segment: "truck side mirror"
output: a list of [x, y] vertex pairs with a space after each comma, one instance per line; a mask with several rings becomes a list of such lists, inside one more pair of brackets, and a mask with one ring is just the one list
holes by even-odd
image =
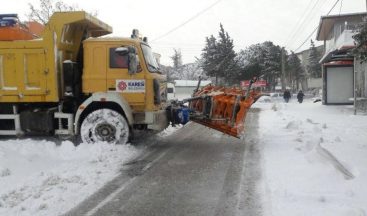
[[115, 53], [116, 53], [121, 56], [127, 56], [128, 60], [128, 72], [129, 74], [133, 74], [137, 73], [138, 69], [139, 62], [137, 56], [136, 50], [135, 47], [131, 46], [127, 46], [129, 47], [119, 47], [115, 49]]
[[136, 50], [133, 46], [129, 46], [128, 49], [129, 49], [128, 56], [128, 60], [129, 64], [128, 71], [129, 74], [133, 74], [137, 73], [138, 69], [138, 67], [139, 63], [137, 55]]
[[119, 47], [115, 49], [115, 53], [116, 53], [121, 56], [124, 56], [128, 54], [129, 53], [129, 49], [126, 47]]

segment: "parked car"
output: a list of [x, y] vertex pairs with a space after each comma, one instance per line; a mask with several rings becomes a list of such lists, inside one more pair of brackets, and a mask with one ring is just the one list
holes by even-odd
[[259, 98], [258, 102], [267, 103], [275, 102], [279, 102], [283, 100], [283, 94], [278, 92], [272, 92], [274, 93], [269, 93], [264, 96], [260, 97], [260, 100]]
[[283, 93], [279, 92], [272, 92], [274, 93], [270, 93], [270, 98], [271, 96], [272, 101], [282, 101], [283, 99]]

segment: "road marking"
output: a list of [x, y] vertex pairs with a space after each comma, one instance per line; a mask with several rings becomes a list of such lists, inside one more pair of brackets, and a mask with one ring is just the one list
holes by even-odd
[[[136, 179], [140, 176], [135, 176], [123, 184], [117, 189], [103, 200], [96, 206], [85, 214], [86, 216], [90, 216], [94, 215], [97, 211], [107, 204], [107, 203], [116, 198], [117, 195], [121, 192], [128, 186]], [[144, 172], [150, 168], [155, 163], [160, 159], [167, 153], [169, 149], [167, 150], [159, 155], [159, 156], [145, 166], [142, 170], [142, 172]], [[148, 156], [151, 154], [147, 155]]]
[[248, 146], [247, 141], [245, 144], [245, 139], [241, 144], [245, 145], [244, 147], [244, 151], [242, 155], [243, 160], [241, 173], [240, 175], [240, 179], [238, 188], [237, 201], [236, 205], [235, 214], [236, 216], [240, 215], [240, 210], [242, 201], [243, 193], [243, 188], [245, 183], [243, 182], [245, 179], [245, 173], [247, 170], [245, 169], [247, 161], [246, 161], [248, 154]]
[[[142, 172], [144, 172], [149, 169], [152, 165], [156, 163], [156, 161], [157, 161], [167, 154], [168, 150], [166, 150], [166, 151], [160, 154], [160, 156], [159, 156], [151, 162], [145, 166], [142, 170]], [[125, 204], [121, 206], [119, 210], [121, 211], [122, 210], [125, 208]], [[135, 176], [134, 178], [136, 178]]]

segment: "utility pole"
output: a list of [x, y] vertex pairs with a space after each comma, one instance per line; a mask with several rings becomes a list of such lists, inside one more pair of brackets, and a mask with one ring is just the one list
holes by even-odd
[[[357, 99], [357, 89], [356, 87], [357, 79], [356, 75], [357, 77], [356, 63], [357, 59], [355, 55], [353, 61], [354, 66], [353, 64], [353, 67], [354, 72], [353, 85], [353, 97], [354, 101], [353, 99], [354, 115], [358, 114], [357, 113], [357, 105], [356, 107]], [[366, 1], [366, 12], [367, 10], [367, 0]]]
[[285, 81], [285, 52], [284, 47], [282, 47], [281, 52], [281, 79], [282, 91], [284, 92], [286, 88]]
[[353, 81], [353, 99], [354, 115], [358, 114], [357, 113], [356, 100], [357, 95], [356, 97], [357, 91], [356, 84], [357, 80], [356, 82], [357, 77], [356, 79], [357, 74], [356, 67], [356, 60], [357, 60], [355, 56], [354, 55], [353, 64], [354, 64], [353, 67], [354, 73], [353, 78], [354, 76]]

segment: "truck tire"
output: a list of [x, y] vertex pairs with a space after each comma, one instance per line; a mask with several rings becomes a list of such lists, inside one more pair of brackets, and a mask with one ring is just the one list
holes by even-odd
[[123, 116], [119, 113], [111, 109], [104, 108], [106, 109], [99, 109], [92, 112], [87, 115], [84, 119], [81, 125], [80, 132], [81, 138], [84, 143], [92, 143], [105, 142], [113, 144], [126, 144], [128, 140], [129, 136], [129, 127], [127, 122]]

